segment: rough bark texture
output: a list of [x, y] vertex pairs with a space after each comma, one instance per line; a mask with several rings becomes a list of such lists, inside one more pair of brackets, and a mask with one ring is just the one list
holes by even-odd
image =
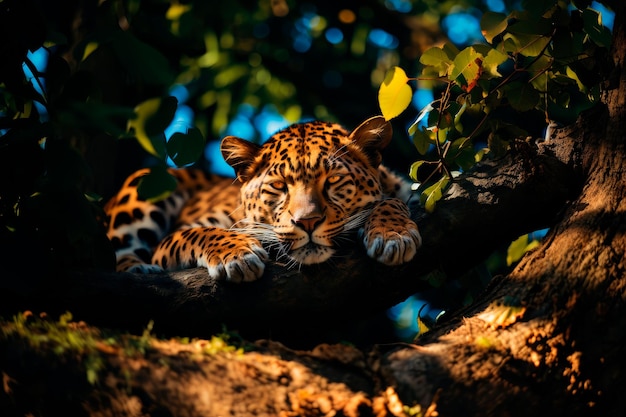
[[[254, 351], [237, 356], [233, 354], [198, 355], [198, 346], [154, 341], [146, 355], [133, 358], [103, 349], [106, 367], [95, 390], [74, 374], [65, 374], [67, 384], [38, 383], [35, 371], [26, 365], [32, 359], [46, 371], [56, 370], [27, 346], [0, 349], [0, 369], [4, 378], [0, 405], [16, 415], [36, 411], [76, 410], [94, 415], [404, 415], [402, 404], [436, 408], [439, 415], [625, 415], [626, 403], [623, 398], [626, 336], [626, 191], [625, 172], [626, 92], [624, 4], [616, 1], [615, 60], [619, 74], [617, 85], [607, 85], [603, 106], [581, 117], [578, 123], [537, 148], [520, 142], [516, 154], [499, 166], [484, 165], [455, 185], [433, 215], [415, 214], [426, 242], [418, 258], [407, 267], [387, 269], [359, 257], [327, 268], [287, 272], [272, 266], [268, 278], [244, 288], [208, 281], [201, 271], [149, 277], [142, 281], [132, 275], [67, 274], [56, 286], [36, 292], [4, 287], [0, 301], [10, 308], [28, 308], [28, 303], [50, 309], [66, 308], [97, 324], [119, 326], [125, 319], [138, 326], [153, 318], [167, 333], [200, 334], [215, 321], [247, 322], [262, 327], [265, 321], [294, 316], [301, 327], [307, 314], [323, 325], [325, 318], [372, 311], [391, 305], [425, 285], [417, 277], [438, 267], [453, 275], [469, 268], [475, 258], [488, 253], [495, 245], [539, 226], [554, 225], [541, 247], [526, 256], [509, 276], [495, 278], [480, 300], [458, 313], [411, 345], [381, 345], [367, 352], [340, 345], [320, 345], [311, 351], [295, 351], [273, 342], [256, 342]], [[449, 265], [444, 249], [466, 239], [474, 242]]]

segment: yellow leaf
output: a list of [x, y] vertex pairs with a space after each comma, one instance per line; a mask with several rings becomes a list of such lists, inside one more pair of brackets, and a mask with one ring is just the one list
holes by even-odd
[[398, 116], [407, 108], [411, 101], [412, 95], [412, 89], [407, 83], [409, 79], [404, 71], [398, 67], [393, 67], [386, 75], [384, 80], [380, 87], [378, 97], [380, 108], [385, 120], [390, 120]]
[[417, 320], [418, 328], [418, 333], [416, 336], [416, 338], [422, 335], [430, 330], [429, 328], [421, 317], [420, 318], [418, 314]]
[[477, 315], [477, 317], [486, 322], [493, 328], [504, 328], [509, 326], [516, 322], [523, 317], [526, 311], [526, 307], [519, 305], [508, 305], [505, 303], [492, 302], [485, 311]]
[[191, 5], [174, 4], [169, 6], [169, 8], [166, 13], [166, 19], [171, 20], [179, 20], [182, 15], [190, 10], [191, 10]]

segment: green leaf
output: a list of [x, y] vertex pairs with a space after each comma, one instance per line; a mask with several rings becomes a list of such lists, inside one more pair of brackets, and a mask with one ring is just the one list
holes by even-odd
[[418, 177], [419, 179], [419, 171], [420, 167], [426, 163], [428, 161], [421, 160], [414, 162], [410, 167], [409, 174], [410, 178], [414, 181], [419, 182]]
[[553, 63], [553, 58], [544, 55], [535, 59], [533, 57], [533, 62], [527, 67], [527, 71], [532, 79], [532, 84], [535, 89], [539, 91], [548, 91], [548, 80], [550, 76], [549, 70]]
[[495, 37], [502, 33], [507, 28], [508, 24], [508, 17], [501, 13], [497, 13], [488, 11], [483, 14], [480, 23], [481, 31], [487, 42], [492, 43], [494, 37]]
[[517, 35], [506, 34], [505, 38], [512, 40], [515, 46], [514, 50], [512, 52], [518, 53], [524, 56], [535, 57], [539, 55], [543, 52], [550, 41], [549, 37], [538, 35], [515, 34]]
[[151, 202], [156, 202], [165, 198], [173, 191], [176, 189], [177, 183], [175, 179], [167, 170], [164, 166], [157, 166], [150, 169], [149, 173], [141, 178], [137, 188], [139, 198]]
[[537, 56], [543, 52], [551, 39], [552, 27], [551, 23], [546, 19], [540, 19], [536, 20], [527, 20], [518, 22], [513, 24], [508, 27], [507, 33], [503, 39], [509, 39], [514, 42], [516, 49], [515, 51], [523, 55], [532, 57]]
[[521, 236], [510, 244], [507, 250], [507, 256], [506, 261], [508, 266], [510, 266], [521, 259], [524, 254], [529, 251], [539, 246], [539, 241], [535, 240], [529, 241], [529, 235], [527, 234]]
[[599, 46], [607, 48], [611, 45], [612, 35], [609, 29], [602, 25], [601, 14], [594, 10], [590, 9], [586, 9], [582, 11], [583, 23], [583, 31], [588, 34], [590, 39]]
[[474, 166], [476, 162], [475, 155], [472, 145], [471, 141], [466, 137], [462, 137], [452, 142], [448, 155], [450, 158], [454, 158], [449, 162], [453, 162], [458, 165], [461, 169], [467, 170]]
[[448, 74], [449, 68], [452, 64], [452, 60], [444, 50], [438, 47], [431, 47], [422, 54], [419, 60], [423, 65], [435, 67], [440, 77]]
[[448, 178], [444, 176], [440, 179], [434, 184], [427, 188], [421, 195], [420, 200], [424, 206], [426, 212], [431, 213], [434, 211], [435, 206], [436, 202], [440, 200], [443, 196], [443, 192], [446, 188], [449, 182]]
[[473, 47], [467, 47], [458, 54], [455, 58], [450, 73], [450, 79], [457, 80], [458, 85], [469, 86], [475, 83], [480, 74], [481, 67], [483, 56], [476, 51]]
[[173, 134], [166, 144], [167, 152], [177, 166], [184, 166], [192, 163], [198, 160], [204, 150], [205, 141], [200, 130], [194, 127], [190, 127], [185, 134], [178, 132]]
[[434, 141], [431, 139], [431, 135], [422, 127], [421, 129], [417, 129], [414, 133], [412, 137], [413, 142], [416, 148], [421, 155], [425, 155], [427, 152], [430, 146]]
[[128, 121], [128, 130], [132, 131], [143, 148], [150, 153], [161, 158], [165, 156], [165, 138], [163, 133], [165, 129], [171, 122], [174, 116], [177, 105], [177, 101], [175, 97], [167, 97], [163, 98], [155, 98], [149, 99], [141, 103], [135, 108], [136, 118], [132, 119]]
[[398, 67], [393, 67], [387, 74], [379, 90], [378, 99], [382, 114], [386, 120], [390, 120], [401, 114], [409, 105], [412, 98], [412, 89], [407, 83], [409, 79], [404, 71]]
[[449, 42], [447, 42], [443, 45], [442, 49], [446, 54], [449, 58], [451, 60], [452, 60], [459, 54], [460, 50], [453, 44]]
[[524, 82], [515, 82], [505, 86], [506, 95], [510, 104], [515, 110], [522, 111], [527, 111], [533, 109], [540, 102], [540, 94], [532, 86]]
[[568, 66], [567, 68], [566, 66], [566, 75], [571, 79], [575, 81], [577, 85], [579, 90], [584, 93], [588, 92], [586, 87], [581, 81], [575, 71]]
[[501, 74], [498, 72], [497, 67], [505, 62], [509, 59], [508, 55], [499, 51], [495, 49], [491, 49], [484, 57], [482, 65], [483, 67], [483, 73], [488, 74], [488, 78], [501, 77]]

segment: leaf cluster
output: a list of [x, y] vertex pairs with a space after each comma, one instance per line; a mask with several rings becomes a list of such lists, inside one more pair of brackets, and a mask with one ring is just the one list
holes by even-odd
[[411, 165], [410, 176], [422, 186], [421, 200], [427, 211], [431, 211], [456, 172], [467, 170], [484, 157], [498, 157], [508, 151], [510, 140], [530, 136], [523, 123], [511, 124], [501, 117], [504, 111], [514, 113], [517, 121], [540, 115], [546, 124], [571, 122], [580, 112], [598, 103], [611, 39], [611, 31], [602, 24], [602, 15], [590, 7], [590, 2], [549, 1], [523, 1], [524, 10], [515, 10], [508, 14], [484, 12], [480, 24], [486, 42], [459, 49], [450, 43], [428, 49], [419, 58], [422, 69], [418, 77], [410, 78], [398, 66], [389, 72], [379, 91], [379, 102], [383, 115], [388, 119], [396, 117], [408, 107], [411, 101], [409, 81], [416, 80], [419, 88], [432, 88], [438, 92], [438, 97], [419, 112], [408, 131], [418, 152], [424, 157]]

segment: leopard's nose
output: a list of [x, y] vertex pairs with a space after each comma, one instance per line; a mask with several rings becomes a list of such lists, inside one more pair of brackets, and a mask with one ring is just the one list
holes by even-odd
[[302, 229], [308, 233], [311, 233], [325, 220], [325, 216], [313, 216], [305, 218], [292, 219], [292, 224]]

